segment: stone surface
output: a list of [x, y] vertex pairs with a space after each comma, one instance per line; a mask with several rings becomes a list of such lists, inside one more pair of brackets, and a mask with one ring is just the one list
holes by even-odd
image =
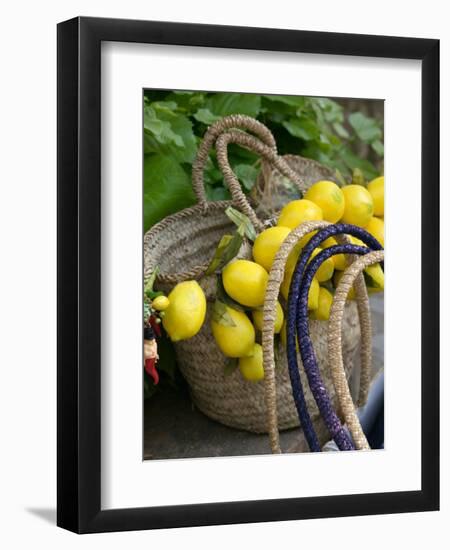
[[[176, 390], [163, 391], [144, 403], [144, 459], [190, 458], [271, 454], [270, 447], [267, 435], [255, 434], [229, 428], [211, 420], [195, 408], [190, 399], [187, 386]], [[371, 306], [373, 322], [373, 375], [383, 367], [384, 355], [384, 307], [383, 294], [371, 296]], [[300, 428], [281, 432], [280, 439], [283, 452], [307, 452], [307, 446]], [[327, 441], [328, 435], [323, 425], [319, 431], [319, 436], [323, 443]], [[357, 391], [358, 383], [357, 374], [350, 381], [352, 391]]]

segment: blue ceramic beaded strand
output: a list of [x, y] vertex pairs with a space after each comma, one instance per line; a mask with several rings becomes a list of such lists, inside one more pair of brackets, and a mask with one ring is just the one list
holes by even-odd
[[[358, 227], [346, 224], [337, 224], [321, 230], [312, 238], [304, 249], [294, 272], [289, 293], [288, 306], [287, 335], [287, 351], [288, 365], [294, 399], [301, 424], [311, 451], [316, 452], [321, 450], [320, 445], [307, 409], [298, 368], [295, 339], [298, 320], [297, 307], [303, 312], [306, 319], [306, 327], [308, 327], [307, 310], [307, 301], [309, 288], [313, 275], [311, 277], [306, 294], [301, 294], [305, 297], [300, 303], [300, 283], [303, 287], [302, 274], [313, 250], [324, 240], [330, 236], [342, 233], [352, 234], [377, 249], [381, 249], [381, 245], [367, 232]], [[354, 448], [351, 441], [343, 430], [339, 420], [332, 409], [331, 402], [321, 379], [315, 355], [309, 337], [309, 330], [307, 330], [306, 339], [298, 331], [300, 350], [302, 350], [302, 344], [309, 339], [309, 347], [304, 344], [302, 357], [311, 390], [330, 431], [337, 439], [336, 443], [343, 450], [349, 450]], [[329, 251], [326, 256], [321, 253], [311, 262], [315, 267], [315, 272], [326, 258], [342, 253], [369, 253], [370, 248], [353, 245], [339, 245], [327, 249], [323, 252]], [[304, 326], [304, 320], [302, 315], [300, 326]]]

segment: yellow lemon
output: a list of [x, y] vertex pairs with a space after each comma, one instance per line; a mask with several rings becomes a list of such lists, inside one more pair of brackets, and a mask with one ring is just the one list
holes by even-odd
[[234, 309], [227, 306], [227, 313], [233, 322], [233, 326], [212, 320], [211, 325], [213, 335], [219, 347], [223, 354], [229, 357], [240, 357], [247, 356], [252, 353], [255, 340], [255, 332], [254, 327], [245, 313]]
[[[274, 328], [274, 333], [279, 333], [282, 327], [284, 319], [284, 315], [283, 310], [280, 303], [277, 301], [276, 310], [276, 316]], [[261, 332], [263, 328], [263, 309], [259, 309], [252, 312], [252, 316], [255, 327]]]
[[378, 292], [384, 290], [384, 273], [380, 265], [381, 264], [376, 264], [367, 267], [364, 271], [364, 276], [368, 290], [374, 292]]
[[319, 292], [318, 307], [311, 314], [311, 319], [319, 320], [323, 320], [325, 321], [329, 319], [330, 315], [331, 308], [333, 300], [333, 295], [329, 290], [324, 287], [320, 287]]
[[374, 215], [384, 217], [384, 176], [380, 176], [371, 181], [367, 186], [367, 188], [372, 197], [374, 206]]
[[[345, 255], [343, 254], [339, 254], [332, 256], [332, 260], [334, 264], [334, 268], [337, 269], [341, 270], [345, 270], [347, 265]], [[333, 237], [329, 237], [329, 238], [322, 242], [321, 245], [324, 248], [328, 248], [332, 246], [335, 246], [339, 243]]]
[[239, 360], [239, 368], [242, 376], [245, 379], [252, 382], [257, 382], [263, 380], [264, 378], [263, 357], [262, 348], [260, 344], [255, 343], [253, 349], [252, 355], [247, 357], [241, 357]]
[[158, 311], [164, 311], [169, 307], [170, 303], [169, 299], [165, 296], [161, 295], [153, 299], [151, 304], [154, 309]]
[[345, 208], [341, 220], [345, 223], [353, 224], [364, 228], [369, 222], [373, 214], [373, 200], [371, 195], [365, 187], [358, 185], [347, 185], [342, 188], [345, 200]]
[[323, 215], [323, 219], [335, 224], [342, 216], [344, 212], [345, 202], [343, 192], [337, 184], [331, 181], [324, 180], [317, 182], [310, 187], [306, 193], [304, 198], [313, 202], [321, 208]]
[[[328, 258], [322, 263], [316, 272], [315, 276], [319, 282], [324, 282], [328, 280], [332, 277], [334, 269], [334, 263], [332, 258]], [[310, 261], [322, 251], [322, 248], [317, 248], [312, 252]]]
[[314, 310], [318, 308], [319, 304], [319, 298], [320, 286], [318, 281], [316, 277], [313, 277], [308, 296], [308, 310]]
[[351, 235], [349, 235], [350, 240], [352, 244], [364, 247], [367, 247], [367, 245], [361, 240]]
[[175, 342], [193, 337], [198, 333], [204, 322], [206, 311], [206, 298], [199, 284], [195, 281], [186, 281], [177, 284], [169, 294], [168, 299], [170, 303], [165, 311], [165, 315], [163, 319], [163, 325], [171, 340]]
[[281, 293], [287, 302], [288, 299], [289, 289], [293, 273], [296, 265], [295, 261], [295, 257], [290, 255], [286, 263], [284, 277], [280, 287]]
[[253, 249], [253, 257], [256, 262], [269, 272], [277, 252], [283, 241], [290, 233], [291, 229], [283, 226], [277, 226], [266, 229], [258, 235], [254, 242]]
[[268, 279], [268, 273], [262, 266], [254, 262], [246, 260], [236, 260], [225, 267], [222, 273], [222, 279], [225, 290], [229, 296], [242, 305], [254, 308], [262, 306], [264, 301], [266, 287]]
[[[335, 288], [337, 288], [340, 280], [342, 277], [344, 273], [343, 271], [335, 271], [333, 279], [333, 283]], [[355, 292], [354, 287], [351, 287], [347, 297], [348, 300], [354, 300], [356, 295], [355, 296]]]
[[[316, 309], [318, 305], [319, 283], [315, 276], [312, 281], [308, 295], [308, 309], [311, 310]], [[282, 295], [286, 301], [288, 300], [289, 290], [294, 270], [293, 266], [291, 270], [286, 267], [284, 278], [281, 284], [280, 289]]]
[[[287, 337], [286, 326], [286, 322], [284, 322], [280, 333], [281, 344], [282, 344], [284, 348], [287, 348]], [[298, 340], [296, 336], [295, 340], [296, 342], [296, 350], [298, 353], [299, 349]]]
[[374, 216], [370, 220], [365, 229], [384, 247], [384, 221], [381, 219]]
[[313, 221], [322, 220], [323, 216], [321, 208], [311, 201], [309, 200], [301, 199], [299, 200], [295, 200], [290, 202], [284, 206], [280, 214], [277, 225], [293, 229], [302, 223], [308, 221]]

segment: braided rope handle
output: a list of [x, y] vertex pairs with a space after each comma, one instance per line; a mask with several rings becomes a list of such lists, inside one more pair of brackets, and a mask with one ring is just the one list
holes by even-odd
[[264, 227], [264, 224], [257, 216], [242, 190], [239, 182], [230, 165], [228, 157], [228, 145], [231, 143], [238, 144], [248, 150], [256, 153], [272, 166], [289, 179], [295, 184], [302, 194], [303, 180], [277, 153], [276, 149], [269, 147], [253, 136], [237, 130], [229, 130], [218, 137], [216, 143], [217, 158], [219, 166], [224, 176], [225, 181], [231, 193], [234, 205], [241, 211], [248, 216], [256, 228], [261, 231]]
[[[357, 400], [357, 406], [361, 407], [366, 404], [370, 386], [372, 362], [372, 343], [371, 339], [372, 331], [372, 321], [367, 287], [362, 272], [360, 276], [356, 277], [354, 283], [355, 295], [362, 298], [356, 300], [359, 321], [361, 333], [360, 356], [361, 360], [360, 369], [359, 392]], [[339, 244], [347, 244], [348, 238], [341, 235], [336, 235], [335, 238]], [[358, 257], [351, 254], [347, 262], [347, 267], [353, 263]]]
[[218, 137], [226, 131], [232, 128], [237, 129], [239, 128], [251, 131], [269, 148], [276, 152], [276, 142], [271, 132], [266, 126], [250, 116], [238, 114], [234, 114], [222, 118], [210, 126], [205, 133], [199, 147], [192, 166], [192, 183], [194, 192], [197, 198], [197, 202], [206, 209], [208, 205], [205, 189], [203, 176], [210, 150], [214, 145]]
[[[192, 168], [192, 186], [197, 199], [197, 204], [188, 209], [180, 211], [176, 215], [178, 219], [191, 218], [195, 213], [202, 214], [208, 209], [210, 213], [223, 211], [226, 207], [231, 205], [234, 201], [221, 201], [207, 202], [203, 177], [210, 150], [220, 135], [230, 128], [242, 128], [252, 132], [270, 149], [276, 152], [276, 142], [271, 132], [266, 126], [248, 115], [233, 114], [222, 118], [210, 126], [205, 133], [197, 151]], [[157, 278], [159, 283], [172, 284], [191, 279], [199, 279], [204, 276], [210, 262], [209, 261], [202, 264], [174, 274], [166, 273], [160, 273]], [[164, 218], [150, 230], [153, 237], [158, 233], [163, 233], [172, 222], [171, 218]], [[151, 266], [144, 275], [148, 278], [155, 266]]]
[[[340, 450], [351, 450], [355, 448], [334, 409], [332, 401], [324, 385], [310, 335], [307, 303], [309, 290], [313, 278], [317, 270], [324, 261], [337, 254], [365, 255], [371, 251], [369, 247], [350, 244], [341, 244], [324, 249], [308, 263], [309, 255], [302, 253], [292, 278], [289, 295], [289, 302], [287, 324], [289, 370], [295, 401], [303, 399], [301, 386], [299, 387], [295, 375], [298, 370], [298, 365], [295, 350], [295, 332], [297, 336], [304, 369], [306, 373], [310, 388], [326, 426]], [[313, 430], [312, 436], [307, 439], [312, 451], [321, 451], [320, 446]], [[311, 423], [309, 416], [306, 411], [299, 411], [299, 416], [302, 426], [307, 422]], [[318, 237], [327, 237], [330, 230], [334, 230], [334, 225], [319, 231]], [[362, 333], [363, 339], [370, 349], [371, 331]], [[342, 376], [347, 386], [346, 374], [342, 365]]]
[[[345, 375], [342, 353], [342, 327], [345, 304], [349, 292], [355, 281], [362, 273], [365, 268], [369, 266], [384, 260], [384, 250], [370, 252], [363, 256], [357, 258], [345, 271], [339, 283], [335, 293], [330, 315], [328, 330], [328, 356], [331, 375], [343, 416], [352, 436], [357, 449], [369, 450], [370, 448], [358, 418]], [[363, 344], [368, 340], [363, 338]]]
[[[276, 317], [276, 307], [281, 284], [284, 277], [287, 258], [297, 244], [310, 232], [330, 226], [329, 222], [321, 221], [312, 221], [301, 224], [288, 235], [278, 250], [271, 268], [266, 289], [263, 311], [263, 325], [262, 338], [265, 396], [267, 420], [267, 425], [272, 453], [281, 453], [278, 426], [278, 417], [276, 399], [275, 357], [273, 337]], [[355, 290], [358, 307], [358, 311], [369, 311], [367, 291], [362, 274], [356, 279]], [[361, 365], [366, 364], [370, 367], [370, 359], [364, 355], [363, 350], [368, 347], [363, 345], [362, 351]], [[343, 235], [338, 238], [345, 243], [351, 242], [347, 236]]]

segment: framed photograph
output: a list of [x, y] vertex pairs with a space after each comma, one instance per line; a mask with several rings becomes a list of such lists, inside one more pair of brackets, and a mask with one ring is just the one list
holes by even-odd
[[81, 533], [437, 510], [439, 506], [439, 40], [81, 17], [58, 24], [58, 526]]

